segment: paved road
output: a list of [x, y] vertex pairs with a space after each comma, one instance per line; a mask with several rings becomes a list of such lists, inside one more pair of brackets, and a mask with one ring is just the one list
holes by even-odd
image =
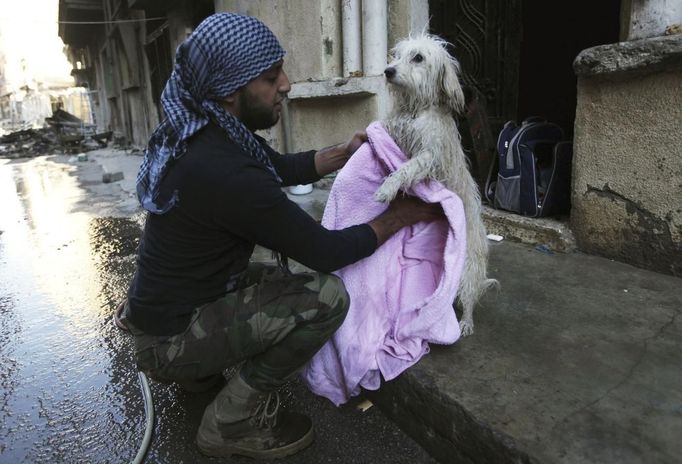
[[[143, 434], [144, 408], [131, 353], [131, 339], [111, 324], [111, 310], [121, 298], [134, 268], [133, 255], [139, 236], [142, 217], [128, 191], [117, 184], [102, 184], [100, 164], [68, 162], [69, 157], [59, 156], [10, 161], [0, 159], [0, 463], [76, 463], [129, 462], [136, 453]], [[315, 445], [297, 456], [279, 462], [288, 463], [431, 463], [435, 462], [374, 407], [362, 413], [355, 402], [340, 408], [310, 393], [299, 383], [293, 383], [284, 389], [285, 406], [302, 410], [314, 418], [318, 435]], [[213, 393], [190, 395], [170, 386], [151, 384], [157, 418], [148, 463], [174, 463], [228, 462], [200, 456], [192, 441], [203, 409]], [[139, 158], [118, 160], [111, 154], [109, 162], [139, 163]], [[228, 461], [250, 463], [257, 462], [243, 458]], [[123, 182], [132, 183], [129, 173]]]

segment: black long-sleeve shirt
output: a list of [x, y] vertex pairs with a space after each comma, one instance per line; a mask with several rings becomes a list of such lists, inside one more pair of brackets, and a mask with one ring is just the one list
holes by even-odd
[[166, 196], [177, 190], [180, 199], [174, 208], [162, 215], [148, 214], [142, 239], [138, 251], [137, 270], [129, 291], [130, 319], [133, 325], [149, 334], [172, 335], [186, 329], [193, 308], [217, 299], [225, 294], [230, 278], [246, 268], [256, 244], [280, 252], [317, 271], [329, 272], [355, 262], [371, 254], [377, 246], [377, 237], [368, 225], [363, 224], [336, 231], [326, 230], [282, 192], [282, 186], [312, 183], [320, 178], [315, 171], [314, 151], [282, 156], [261, 141], [283, 183], [279, 184], [269, 171], [228, 138], [220, 127], [210, 124], [190, 139], [186, 153], [169, 170], [161, 185], [161, 195]]

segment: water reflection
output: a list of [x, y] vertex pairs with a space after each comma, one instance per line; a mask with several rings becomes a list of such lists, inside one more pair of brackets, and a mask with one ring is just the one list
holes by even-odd
[[[4, 166], [0, 189], [3, 206], [0, 213], [9, 223], [4, 234], [8, 257], [14, 263], [23, 262], [28, 269], [24, 270], [31, 276], [31, 293], [38, 293], [45, 304], [52, 304], [63, 320], [63, 328], [70, 331], [83, 325], [82, 321], [92, 318], [91, 308], [79, 306], [78, 302], [94, 300], [98, 294], [86, 277], [94, 272], [87, 237], [88, 216], [82, 213], [68, 214], [72, 204], [83, 195], [76, 185], [74, 178], [47, 167], [45, 159], [35, 159], [30, 162], [13, 165], [18, 181], [15, 195], [11, 193], [12, 178], [9, 166]], [[17, 288], [28, 283], [24, 279], [13, 279]], [[5, 211], [6, 205], [11, 210]]]
[[[109, 321], [111, 301], [120, 297], [130, 272], [135, 237], [128, 233], [128, 246], [119, 250], [118, 257], [123, 267], [127, 256], [129, 267], [119, 269], [127, 276], [99, 281], [98, 256], [106, 255], [107, 247], [95, 247], [89, 238], [93, 218], [86, 214], [73, 211], [73, 205], [84, 196], [73, 178], [42, 157], [25, 162], [0, 164], [0, 262], [0, 385], [1, 391], [0, 462], [100, 462], [129, 459], [136, 452], [142, 407], [134, 378], [127, 339], [113, 329]], [[139, 235], [139, 229], [134, 224], [129, 227]]]

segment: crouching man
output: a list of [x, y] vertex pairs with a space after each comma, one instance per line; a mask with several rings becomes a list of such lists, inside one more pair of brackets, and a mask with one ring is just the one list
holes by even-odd
[[[349, 298], [341, 281], [329, 273], [366, 257], [403, 226], [443, 216], [440, 208], [406, 196], [396, 200], [375, 220], [341, 230], [326, 230], [282, 193], [282, 186], [311, 183], [342, 166], [367, 137], [359, 132], [347, 143], [325, 149], [284, 156], [277, 153], [253, 132], [276, 124], [290, 84], [282, 66], [284, 52], [274, 34], [257, 19], [223, 12], [206, 18], [178, 49], [175, 68], [164, 90], [161, 101], [166, 118], [151, 136], [138, 177], [137, 192], [142, 206], [149, 211], [137, 259], [137, 266], [121, 319], [135, 337], [136, 360], [139, 368], [158, 381], [178, 383], [189, 390], [201, 390], [225, 381], [221, 373], [228, 367], [244, 362], [238, 374], [232, 377], [205, 410], [196, 438], [200, 451], [211, 456], [247, 455], [256, 458], [282, 457], [303, 449], [313, 441], [313, 426], [308, 417], [280, 409], [277, 389], [298, 372], [342, 324], [349, 306]], [[280, 253], [280, 267], [249, 263], [256, 243]], [[291, 275], [286, 267], [287, 255], [317, 272]]]

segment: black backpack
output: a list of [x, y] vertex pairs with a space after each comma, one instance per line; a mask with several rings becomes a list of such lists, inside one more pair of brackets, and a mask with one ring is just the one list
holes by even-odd
[[541, 118], [531, 117], [523, 120], [520, 126], [513, 121], [507, 122], [500, 132], [497, 144], [497, 155], [490, 168], [484, 194], [490, 205], [526, 216], [537, 217], [568, 213], [570, 209], [570, 188], [572, 145], [571, 141], [563, 141], [564, 135], [560, 127]]

